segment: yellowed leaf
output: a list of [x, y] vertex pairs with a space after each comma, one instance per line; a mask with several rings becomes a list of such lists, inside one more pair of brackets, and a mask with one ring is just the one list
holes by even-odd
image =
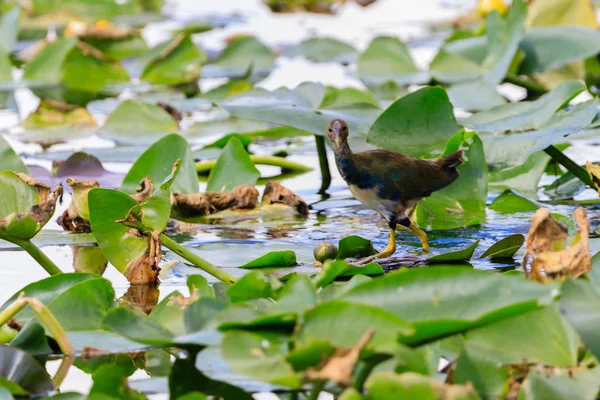
[[594, 6], [592, 0], [530, 0], [529, 3], [527, 19], [525, 23], [526, 27], [536, 27], [562, 25], [563, 26], [582, 26], [589, 27], [594, 29], [598, 27]]
[[588, 161], [587, 163], [586, 161], [586, 168], [587, 170], [590, 174], [594, 187], [598, 192], [600, 195], [600, 166], [595, 165]]

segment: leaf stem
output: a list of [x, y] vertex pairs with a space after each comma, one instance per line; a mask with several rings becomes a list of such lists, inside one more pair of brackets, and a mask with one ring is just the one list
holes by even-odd
[[528, 79], [522, 78], [516, 74], [511, 73], [507, 73], [505, 77], [505, 81], [521, 87], [526, 89], [536, 94], [541, 95], [548, 93], [548, 90], [542, 86]]
[[62, 273], [62, 271], [35, 245], [29, 240], [23, 239], [2, 235], [0, 238], [10, 242], [20, 247], [32, 256], [50, 275], [54, 275]]
[[[267, 165], [280, 167], [284, 171], [307, 172], [312, 170], [312, 168], [299, 163], [294, 162], [282, 157], [270, 156], [262, 156], [250, 155], [250, 159], [253, 164]], [[215, 165], [217, 160], [208, 160], [196, 163], [196, 171], [200, 174], [208, 174]]]
[[331, 174], [328, 161], [327, 154], [326, 146], [324, 136], [315, 135], [316, 146], [318, 154], [321, 173], [322, 179], [322, 183], [320, 189], [318, 193], [321, 194], [325, 193], [329, 187], [331, 182]]
[[584, 183], [589, 186], [593, 188], [594, 186], [592, 180], [588, 171], [573, 161], [557, 148], [553, 145], [551, 145], [543, 150], [550, 156], [558, 163], [564, 167], [578, 178]]
[[223, 282], [230, 285], [235, 284], [237, 279], [221, 269], [217, 267], [168, 237], [164, 234], [160, 234], [160, 240], [163, 245], [190, 262], [195, 266], [203, 270]]
[[324, 380], [318, 380], [320, 381], [316, 381], [313, 385], [313, 387], [307, 398], [307, 400], [317, 400], [319, 396], [325, 385], [326, 381]]
[[53, 335], [61, 350], [65, 356], [73, 356], [75, 352], [62, 326], [47, 307], [39, 300], [35, 298], [20, 297], [4, 310], [0, 312], [0, 326], [5, 324], [27, 305], [30, 305], [37, 316], [46, 327]]

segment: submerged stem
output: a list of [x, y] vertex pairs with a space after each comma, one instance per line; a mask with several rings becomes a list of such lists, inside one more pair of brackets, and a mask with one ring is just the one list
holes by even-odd
[[[283, 171], [306, 172], [311, 171], [312, 168], [299, 163], [294, 162], [282, 157], [270, 156], [262, 156], [250, 155], [250, 158], [253, 164], [267, 165], [280, 167]], [[196, 171], [200, 174], [207, 174], [216, 165], [216, 160], [209, 160], [196, 163]]]
[[31, 306], [35, 314], [46, 327], [53, 335], [61, 350], [65, 356], [73, 356], [75, 352], [62, 326], [47, 307], [39, 300], [35, 298], [20, 297], [4, 310], [0, 312], [0, 326], [5, 324], [27, 305]]
[[315, 135], [315, 139], [319, 160], [320, 167], [322, 178], [322, 183], [320, 189], [318, 193], [321, 194], [325, 193], [329, 187], [331, 182], [331, 174], [328, 161], [325, 141], [324, 136]]
[[221, 269], [217, 267], [168, 237], [161, 233], [160, 238], [162, 244], [180, 256], [191, 262], [195, 266], [203, 270], [223, 282], [230, 285], [235, 284], [237, 279]]
[[7, 236], [3, 236], [0, 238], [10, 242], [20, 247], [32, 256], [50, 275], [54, 275], [62, 273], [62, 271], [35, 245], [31, 241], [26, 239], [21, 239]]
[[553, 145], [551, 145], [543, 150], [554, 160], [565, 168], [587, 185], [593, 188], [594, 186], [592, 180], [588, 171], [576, 163], [567, 156], [557, 148]]

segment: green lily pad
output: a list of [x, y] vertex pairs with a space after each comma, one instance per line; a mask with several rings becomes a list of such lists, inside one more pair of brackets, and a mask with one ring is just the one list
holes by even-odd
[[475, 132], [459, 132], [449, 140], [444, 154], [449, 154], [461, 148], [466, 148], [463, 157], [466, 163], [458, 168], [460, 175], [457, 180], [442, 190], [435, 192], [429, 197], [419, 202], [416, 213], [418, 225], [423, 228], [432, 229], [450, 229], [481, 224], [485, 219], [488, 181], [489, 177], [482, 142]]
[[244, 269], [267, 268], [288, 267], [297, 265], [297, 261], [295, 252], [290, 250], [286, 250], [282, 251], [274, 251], [270, 252], [251, 261], [239, 267]]
[[297, 45], [289, 48], [284, 51], [284, 55], [288, 57], [304, 57], [310, 61], [319, 62], [329, 62], [334, 63], [349, 64], [353, 63], [357, 60], [358, 54], [357, 50], [349, 44], [333, 38], [321, 37], [316, 38], [310, 38], [303, 41]]
[[399, 99], [386, 109], [377, 119], [370, 128], [366, 141], [386, 150], [393, 150], [416, 156], [428, 155], [434, 152], [442, 150], [447, 140], [463, 128], [455, 120], [452, 106], [444, 88], [439, 87], [426, 87]]
[[373, 39], [367, 48], [359, 57], [357, 64], [357, 72], [360, 79], [368, 85], [380, 85], [390, 81], [395, 83], [400, 86], [412, 84], [422, 84], [429, 81], [429, 73], [421, 70], [418, 68], [410, 55], [406, 46], [399, 39], [392, 37], [385, 37], [381, 36]]
[[355, 235], [351, 235], [340, 240], [338, 247], [337, 260], [343, 260], [347, 258], [358, 258], [367, 257], [376, 254], [377, 252], [374, 248], [372, 242], [369, 240]]
[[0, 38], [2, 38], [2, 42], [0, 45], [0, 53], [9, 54], [13, 51], [17, 42], [18, 30], [18, 24], [21, 8], [22, 7], [16, 6], [8, 10], [4, 10], [0, 15]]
[[29, 170], [22, 160], [15, 152], [6, 140], [0, 135], [0, 170], [7, 170], [19, 173], [29, 174]]
[[333, 87], [326, 87], [325, 94], [321, 103], [320, 108], [325, 109], [339, 109], [359, 107], [369, 107], [380, 108], [379, 102], [375, 97], [373, 93], [353, 88], [338, 89]]
[[275, 344], [271, 343], [262, 336], [250, 332], [234, 331], [226, 334], [221, 345], [222, 356], [235, 372], [263, 381], [292, 388], [299, 388], [302, 384], [292, 367], [287, 361], [284, 354], [280, 352]]
[[0, 388], [5, 388], [14, 395], [21, 395], [43, 393], [54, 389], [54, 385], [50, 377], [43, 366], [30, 355], [24, 351], [14, 347], [4, 346], [0, 346]]
[[469, 261], [472, 257], [479, 243], [479, 239], [466, 248], [459, 250], [452, 251], [444, 253], [430, 257], [425, 260], [426, 262], [431, 264], [440, 263], [458, 263], [465, 262]]
[[171, 133], [180, 131], [178, 122], [174, 120], [172, 116], [159, 106], [153, 104], [145, 103], [139, 100], [126, 100], [121, 103], [108, 117], [105, 123], [98, 133], [101, 137], [112, 140], [118, 143], [138, 145], [142, 145], [151, 143]]
[[539, 151], [530, 155], [523, 164], [499, 170], [490, 171], [490, 178], [489, 185], [491, 189], [511, 189], [534, 194], [537, 190], [538, 184], [551, 158], [544, 151]]
[[202, 74], [203, 77], [208, 78], [224, 77], [237, 78], [243, 77], [248, 73], [255, 75], [264, 75], [268, 74], [275, 64], [275, 56], [269, 48], [253, 37], [241, 37], [233, 39], [229, 44], [216, 59], [204, 67]]
[[178, 134], [170, 134], [160, 139], [154, 143], [142, 154], [137, 159], [123, 180], [120, 190], [126, 193], [131, 194], [135, 193], [141, 180], [145, 177], [151, 178], [155, 182], [162, 182], [172, 171], [173, 164], [178, 160], [181, 160], [180, 170], [171, 187], [172, 192], [185, 193], [196, 193], [198, 190], [198, 180], [194, 160], [189, 143], [182, 137]]
[[[356, 286], [340, 297], [343, 301], [377, 307], [396, 315], [414, 326], [417, 333], [399, 340], [405, 343], [420, 343], [486, 323], [534, 309], [551, 299], [552, 288], [526, 280], [518, 276], [506, 276], [494, 274], [484, 271], [456, 266], [448, 267], [437, 267], [433, 266], [391, 273]], [[460, 296], [456, 296], [456, 286], [464, 289]], [[403, 296], [397, 296], [400, 291]]]
[[558, 69], [572, 62], [585, 59], [596, 55], [600, 50], [600, 34], [597, 30], [580, 26], [548, 26], [528, 29], [519, 46], [525, 51], [526, 56], [521, 65], [520, 72], [527, 75]]
[[526, 379], [521, 386], [519, 393], [519, 399], [528, 400], [558, 400], [563, 399], [565, 395], [571, 398], [586, 399], [593, 399], [596, 395], [597, 388], [600, 383], [600, 369], [596, 368], [588, 369], [576, 370], [574, 374], [564, 371], [549, 375], [535, 370], [530, 371]]
[[230, 298], [233, 303], [270, 296], [272, 291], [271, 286], [266, 276], [260, 271], [252, 271], [245, 275], [234, 285], [229, 288], [227, 292], [228, 297]]
[[525, 197], [517, 192], [508, 189], [499, 196], [490, 204], [489, 208], [500, 213], [507, 213], [526, 212], [537, 211], [542, 205]]
[[247, 152], [241, 143], [237, 138], [232, 137], [224, 148], [215, 165], [211, 170], [208, 180], [207, 187], [207, 191], [218, 192], [229, 191], [238, 186], [244, 184], [254, 185], [260, 176], [260, 172], [256, 168], [252, 162]]
[[130, 57], [139, 55], [148, 50], [148, 46], [139, 32], [133, 31], [118, 37], [96, 37], [88, 36], [81, 38], [84, 42], [98, 49], [108, 57], [113, 59], [120, 60]]
[[392, 398], [399, 400], [422, 399], [432, 400], [445, 397], [447, 392], [450, 398], [465, 400], [475, 400], [479, 398], [474, 389], [470, 386], [442, 384], [433, 380], [432, 378], [411, 372], [407, 372], [402, 374], [396, 374], [393, 372], [378, 372], [371, 375], [365, 383], [365, 387], [369, 394], [369, 400], [384, 400]]
[[509, 258], [513, 257], [516, 252], [520, 249], [525, 241], [525, 237], [520, 234], [514, 234], [506, 237], [502, 239], [495, 243], [482, 254], [480, 258], [490, 258], [492, 259]]
[[[451, 102], [457, 108], [472, 111], [478, 111], [485, 110], [505, 104], [506, 100], [498, 92], [495, 86], [480, 80], [464, 82], [454, 84], [447, 89], [447, 92]], [[473, 96], [473, 93], [477, 93], [477, 96]]]
[[480, 77], [484, 72], [480, 65], [458, 54], [447, 52], [442, 48], [430, 64], [430, 72], [435, 79], [444, 83], [455, 83], [474, 80]]
[[31, 239], [52, 217], [58, 197], [62, 194], [62, 187], [57, 187], [52, 193], [49, 187], [26, 176], [10, 171], [0, 171], [0, 191], [2, 198], [0, 205], [0, 237], [13, 237], [19, 239]]
[[141, 79], [154, 84], [165, 85], [180, 85], [196, 81], [200, 78], [201, 66], [207, 59], [206, 54], [195, 45], [188, 35], [179, 35], [170, 41], [161, 44], [150, 50], [148, 54], [143, 58], [149, 60], [145, 66], [141, 75]]

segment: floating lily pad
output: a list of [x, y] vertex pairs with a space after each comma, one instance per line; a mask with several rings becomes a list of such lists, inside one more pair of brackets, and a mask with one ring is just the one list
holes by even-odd
[[241, 143], [237, 138], [233, 137], [228, 142], [211, 171], [208, 180], [207, 187], [207, 191], [217, 192], [228, 191], [240, 185], [245, 184], [254, 185], [260, 176], [260, 172], [256, 168], [252, 162], [247, 152]]
[[142, 37], [139, 31], [133, 29], [119, 28], [111, 26], [103, 29], [95, 29], [86, 31], [84, 35], [79, 35], [79, 38], [88, 44], [98, 49], [108, 57], [119, 60], [129, 57], [135, 56], [147, 51], [148, 47], [145, 41]]
[[147, 103], [137, 100], [126, 100], [119, 105], [108, 117], [105, 123], [98, 133], [101, 137], [113, 140], [118, 143], [141, 145], [151, 143], [168, 134], [179, 131], [179, 125], [168, 112], [156, 105]]
[[297, 265], [296, 254], [290, 250], [285, 251], [273, 251], [266, 254], [239, 267], [244, 269], [267, 268], [273, 268], [295, 266]]
[[357, 50], [349, 44], [333, 38], [319, 37], [321, 38], [312, 38], [305, 40], [297, 45], [285, 50], [284, 55], [288, 57], [296, 57], [300, 56], [315, 62], [330, 62], [346, 64], [350, 64], [356, 62], [358, 55]]
[[325, 109], [337, 109], [365, 107], [369, 107], [380, 108], [379, 101], [375, 98], [374, 94], [369, 91], [362, 91], [358, 89], [350, 88], [339, 89], [327, 86], [326, 89], [325, 94], [321, 103], [320, 108]]
[[172, 40], [159, 45], [151, 50], [144, 58], [149, 60], [145, 66], [141, 75], [141, 79], [154, 84], [173, 85], [178, 85], [196, 81], [200, 76], [201, 66], [207, 59], [206, 54], [197, 47], [191, 40], [189, 36], [183, 35], [179, 35]]
[[525, 237], [520, 234], [514, 234], [506, 237], [500, 240], [494, 244], [484, 252], [481, 256], [481, 258], [488, 258], [492, 259], [509, 258], [513, 257], [516, 252], [520, 249], [525, 241]]
[[232, 40], [229, 44], [217, 58], [203, 68], [202, 76], [206, 78], [226, 77], [235, 78], [239, 78], [245, 76], [248, 72], [252, 75], [264, 75], [268, 74], [275, 64], [275, 57], [269, 48], [253, 37], [240, 37]]
[[507, 213], [526, 212], [537, 211], [542, 205], [525, 197], [517, 192], [508, 189], [495, 199], [489, 206], [490, 209], [501, 213]]
[[399, 39], [392, 37], [375, 37], [367, 48], [359, 57], [357, 64], [357, 72], [360, 79], [368, 85], [372, 85], [377, 86], [391, 81], [398, 85], [421, 84], [425, 83], [429, 81], [429, 73], [421, 70], [418, 68], [410, 55], [406, 46]]
[[0, 170], [8, 170], [19, 173], [29, 173], [27, 166], [23, 163], [22, 159], [18, 156], [6, 140], [0, 135]]
[[472, 257], [479, 243], [479, 239], [466, 248], [458, 250], [454, 250], [427, 258], [425, 261], [430, 264], [451, 263], [460, 263], [469, 261]]
[[343, 260], [347, 258], [356, 258], [367, 257], [373, 255], [377, 253], [373, 246], [372, 242], [369, 240], [356, 235], [352, 235], [341, 239], [338, 245], [337, 260]]

